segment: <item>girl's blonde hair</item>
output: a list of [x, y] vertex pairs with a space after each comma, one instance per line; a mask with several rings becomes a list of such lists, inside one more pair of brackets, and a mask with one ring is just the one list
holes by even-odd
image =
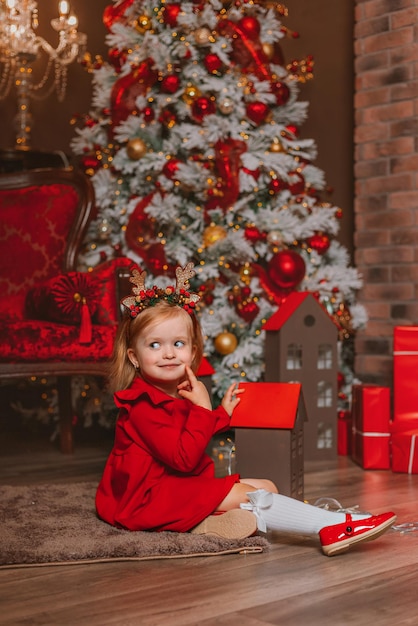
[[119, 326], [109, 367], [109, 386], [112, 391], [116, 391], [128, 388], [136, 376], [136, 369], [129, 359], [128, 354], [128, 349], [133, 348], [139, 336], [150, 326], [159, 321], [163, 322], [173, 317], [182, 316], [187, 327], [195, 353], [191, 368], [196, 374], [203, 356], [203, 346], [204, 342], [201, 328], [195, 314], [190, 314], [180, 307], [163, 300], [157, 304], [144, 310], [136, 318], [131, 318], [128, 314], [122, 321]]

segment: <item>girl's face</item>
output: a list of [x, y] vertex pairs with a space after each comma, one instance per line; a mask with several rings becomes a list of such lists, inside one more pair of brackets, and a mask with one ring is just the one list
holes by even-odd
[[177, 391], [177, 386], [185, 378], [185, 366], [191, 366], [195, 353], [190, 334], [182, 316], [180, 315], [150, 325], [139, 335], [132, 348], [128, 349], [128, 356], [134, 366], [138, 366], [142, 377], [156, 387], [170, 395], [175, 396]]

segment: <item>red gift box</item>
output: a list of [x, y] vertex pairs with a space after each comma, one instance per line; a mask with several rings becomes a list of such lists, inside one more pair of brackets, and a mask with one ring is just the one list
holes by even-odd
[[337, 430], [337, 451], [338, 455], [346, 456], [351, 455], [352, 441], [352, 420], [350, 411], [339, 411], [338, 415]]
[[352, 459], [365, 469], [390, 469], [390, 452], [389, 448], [390, 434], [390, 388], [373, 385], [353, 385], [352, 392]]
[[[394, 420], [396, 421], [399, 416], [418, 415], [418, 387], [416, 381], [416, 373], [418, 366], [418, 326], [396, 326], [394, 330], [393, 368], [394, 368], [393, 380], [394, 384]], [[415, 428], [415, 425], [411, 425], [408, 430]]]
[[393, 433], [391, 437], [391, 461], [392, 471], [413, 474], [418, 474], [418, 430], [412, 430], [410, 431]]

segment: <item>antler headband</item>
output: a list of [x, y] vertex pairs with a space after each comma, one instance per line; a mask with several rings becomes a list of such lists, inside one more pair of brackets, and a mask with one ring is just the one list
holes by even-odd
[[146, 308], [152, 307], [162, 300], [181, 307], [186, 310], [189, 314], [193, 313], [196, 304], [200, 299], [199, 294], [188, 292], [189, 281], [195, 274], [193, 263], [189, 263], [183, 268], [179, 266], [176, 270], [176, 286], [169, 286], [164, 288], [160, 288], [156, 286], [147, 289], [145, 285], [146, 272], [134, 269], [129, 280], [134, 286], [132, 290], [133, 295], [126, 297], [121, 300], [121, 304], [128, 309], [132, 318], [136, 317], [140, 313]]

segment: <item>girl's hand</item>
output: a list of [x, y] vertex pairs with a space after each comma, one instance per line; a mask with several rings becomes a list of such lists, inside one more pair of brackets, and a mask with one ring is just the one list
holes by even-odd
[[212, 410], [212, 407], [208, 391], [203, 383], [198, 380], [190, 367], [186, 366], [185, 370], [186, 376], [186, 380], [179, 384], [177, 388], [178, 394], [181, 397], [190, 400], [193, 404], [207, 409]]
[[240, 401], [239, 395], [245, 391], [245, 389], [241, 389], [238, 387], [238, 383], [233, 383], [227, 390], [223, 398], [221, 404], [230, 417], [234, 410]]

